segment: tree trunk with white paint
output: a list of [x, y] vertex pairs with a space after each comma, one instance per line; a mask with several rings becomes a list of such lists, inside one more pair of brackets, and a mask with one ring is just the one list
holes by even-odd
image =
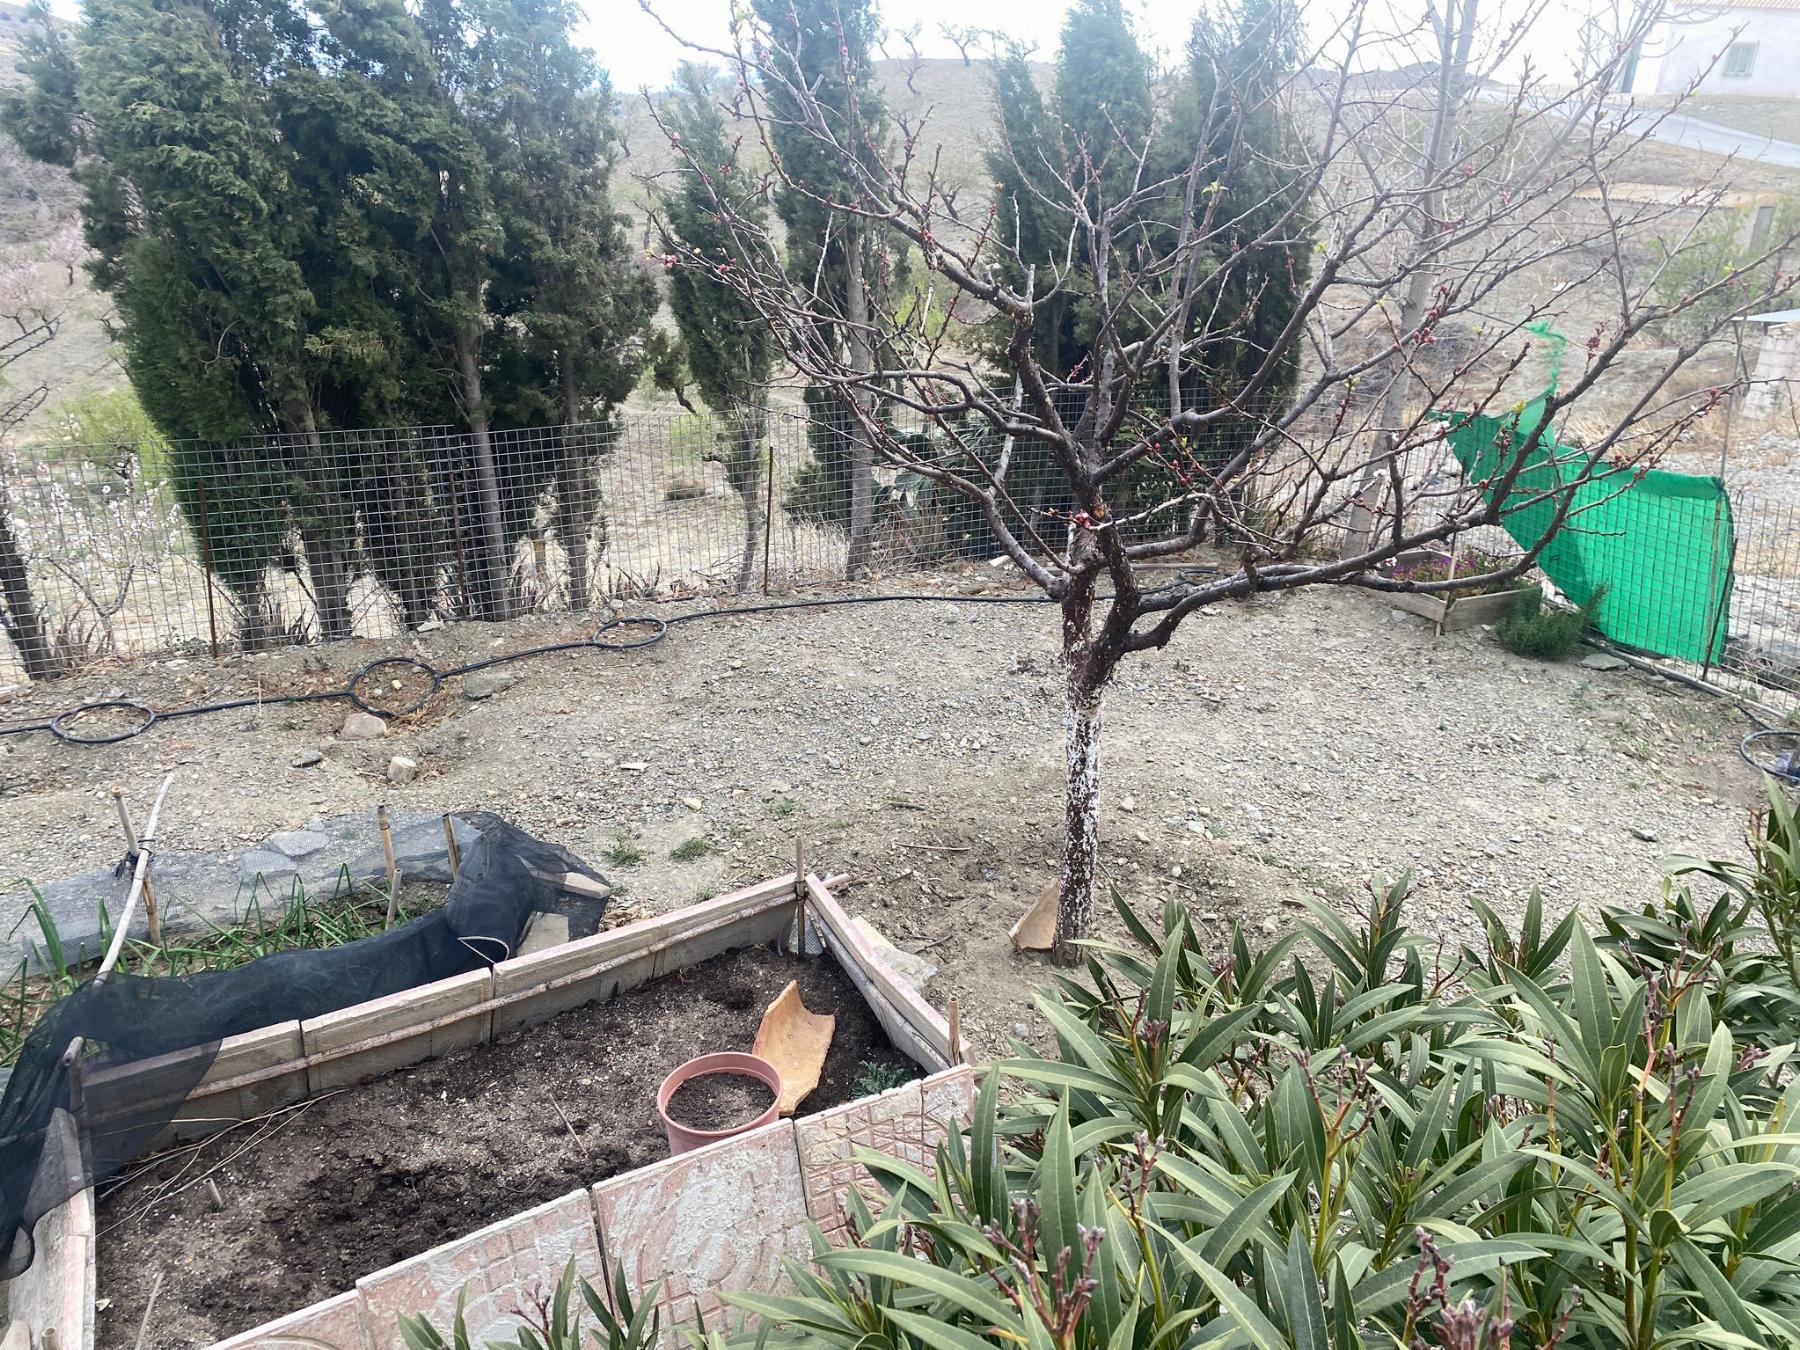
[[1060, 964], [1073, 965], [1081, 958], [1077, 941], [1088, 936], [1092, 922], [1097, 861], [1102, 699], [1099, 689], [1088, 690], [1081, 671], [1069, 670], [1065, 714], [1065, 834], [1060, 875], [1060, 896], [1052, 958]]

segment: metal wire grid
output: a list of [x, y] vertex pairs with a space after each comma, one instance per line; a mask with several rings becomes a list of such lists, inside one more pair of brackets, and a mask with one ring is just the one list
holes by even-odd
[[[846, 565], [848, 494], [845, 427], [793, 407], [734, 415], [635, 413], [596, 423], [492, 432], [486, 451], [462, 429], [423, 427], [260, 438], [237, 444], [35, 445], [0, 457], [0, 487], [44, 629], [59, 661], [75, 667], [91, 659], [312, 641], [335, 636], [389, 637], [428, 620], [450, 621], [489, 614], [494, 596], [507, 616], [591, 608], [604, 599], [785, 591], [842, 577]], [[1800, 532], [1792, 506], [1734, 493], [1733, 592], [1720, 659], [1690, 672], [1727, 682], [1782, 708], [1800, 706]], [[955, 493], [911, 472], [876, 468], [873, 565], [888, 572], [997, 555], [999, 545], [979, 512]], [[1015, 449], [1007, 479], [1010, 521], [1056, 545], [1067, 526], [1066, 489], [1042, 450]], [[15, 682], [25, 673], [13, 644], [0, 642], [0, 681]], [[1503, 553], [1511, 546], [1496, 530], [1458, 542]], [[924, 435], [917, 419], [893, 418], [895, 437]], [[1420, 481], [1448, 473], [1438, 460], [1418, 466]], [[995, 448], [969, 438], [974, 454], [990, 460]], [[491, 520], [499, 521], [497, 549], [486, 548]], [[940, 435], [925, 453], [951, 454]]]

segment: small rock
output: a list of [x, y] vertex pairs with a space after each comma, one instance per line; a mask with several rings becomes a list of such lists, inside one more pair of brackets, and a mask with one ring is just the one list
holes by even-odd
[[620, 762], [619, 767], [622, 771], [635, 774], [645, 772], [649, 766], [646, 762], [638, 761]]
[[1277, 919], [1270, 917], [1263, 920], [1261, 924], [1261, 930], [1265, 935], [1272, 936], [1276, 935], [1280, 929], [1280, 925]]
[[1026, 1039], [1029, 1035], [1029, 1027], [1024, 1023], [1020, 1022], [1013, 1025], [1012, 1031], [1014, 1036], [1020, 1039]]
[[1136, 809], [1136, 802], [1133, 796], [1127, 795], [1120, 800], [1119, 805], [1120, 810], [1130, 813]]
[[1631, 826], [1630, 833], [1639, 840], [1652, 843], [1657, 842], [1658, 838], [1656, 830], [1647, 827], [1637, 826]]
[[351, 713], [347, 716], [339, 731], [339, 739], [351, 741], [374, 739], [384, 736], [387, 724], [382, 718], [359, 710]]
[[327, 846], [328, 839], [323, 833], [304, 830], [282, 831], [270, 836], [266, 846], [291, 859], [303, 858]]
[[293, 874], [297, 869], [293, 860], [273, 850], [259, 849], [245, 853], [239, 861], [239, 879], [246, 884], [253, 883], [259, 876], [273, 879]]
[[415, 631], [421, 633], [432, 632], [440, 630], [445, 626], [443, 620], [434, 618], [425, 621], [418, 625]]
[[914, 739], [919, 742], [929, 742], [932, 738], [932, 732], [928, 729], [919, 729], [914, 734]]
[[776, 795], [786, 795], [792, 791], [792, 785], [784, 781], [778, 780], [771, 780], [767, 786], [769, 792]]
[[391, 758], [387, 767], [387, 776], [390, 782], [397, 784], [405, 784], [413, 782], [417, 777], [419, 766], [417, 761], [409, 757], [397, 755]]
[[519, 671], [502, 668], [492, 668], [474, 672], [463, 677], [462, 689], [465, 697], [474, 700], [484, 699], [509, 689], [522, 677]]
[[682, 804], [691, 811], [697, 812], [703, 809], [704, 804], [701, 798], [690, 796], [681, 798]]
[[322, 762], [324, 757], [321, 751], [315, 749], [303, 752], [290, 763], [292, 768], [307, 768], [317, 766]]
[[1628, 662], [1608, 653], [1596, 652], [1582, 658], [1578, 665], [1584, 668], [1597, 671], [1620, 671], [1628, 668]]

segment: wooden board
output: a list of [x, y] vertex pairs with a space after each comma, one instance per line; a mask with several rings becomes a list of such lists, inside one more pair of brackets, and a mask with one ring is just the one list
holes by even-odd
[[848, 971], [855, 965], [883, 998], [930, 1048], [940, 1065], [949, 1067], [949, 1023], [881, 960], [835, 899], [816, 877], [808, 876], [806, 883], [810, 908], [823, 924], [836, 956]]

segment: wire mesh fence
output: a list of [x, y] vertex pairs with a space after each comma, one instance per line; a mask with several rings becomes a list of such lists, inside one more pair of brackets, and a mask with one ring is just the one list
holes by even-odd
[[[388, 637], [433, 621], [587, 611], [604, 600], [790, 591], [843, 577], [847, 562], [850, 485], [848, 425], [829, 410], [796, 405], [723, 414], [636, 413], [580, 425], [498, 430], [483, 436], [443, 426], [252, 438], [234, 443], [29, 444], [0, 456], [0, 683], [77, 668], [98, 658], [256, 648], [349, 636]], [[1632, 585], [1645, 595], [1725, 594], [1729, 601], [1678, 622], [1702, 627], [1712, 659], [1682, 666], [1784, 709], [1800, 706], [1800, 522], [1792, 505], [1734, 492], [1706, 566], [1729, 568], [1728, 586], [1687, 585], [1675, 572], [1695, 562], [1641, 548], [1631, 552]], [[996, 556], [1001, 547], [978, 506], [922, 474], [877, 465], [873, 488], [872, 566], [890, 571]], [[1007, 463], [1002, 512], [1020, 539], [1060, 547], [1070, 508], [1060, 473], [1040, 447], [985, 444], [979, 427], [960, 432], [895, 425], [891, 433], [914, 454]], [[1461, 491], [1461, 468], [1442, 453], [1411, 478]], [[1503, 555], [1516, 547], [1497, 529], [1473, 532], [1457, 544]], [[1155, 534], [1170, 523], [1148, 516], [1141, 530]]]
[[[794, 408], [711, 414], [641, 413], [585, 424], [474, 433], [440, 426], [246, 438], [231, 444], [164, 442], [20, 445], [0, 457], [0, 683], [77, 668], [96, 659], [158, 652], [251, 649], [351, 636], [387, 637], [428, 622], [590, 609], [603, 599], [785, 591], [845, 574], [850, 508], [849, 433], [842, 422]], [[872, 564], [881, 569], [933, 564], [951, 556], [991, 557], [997, 546], [974, 508], [922, 478], [878, 465], [874, 477]], [[1019, 464], [1011, 478], [1025, 511], [1048, 523], [1056, 510], [1050, 465]]]

